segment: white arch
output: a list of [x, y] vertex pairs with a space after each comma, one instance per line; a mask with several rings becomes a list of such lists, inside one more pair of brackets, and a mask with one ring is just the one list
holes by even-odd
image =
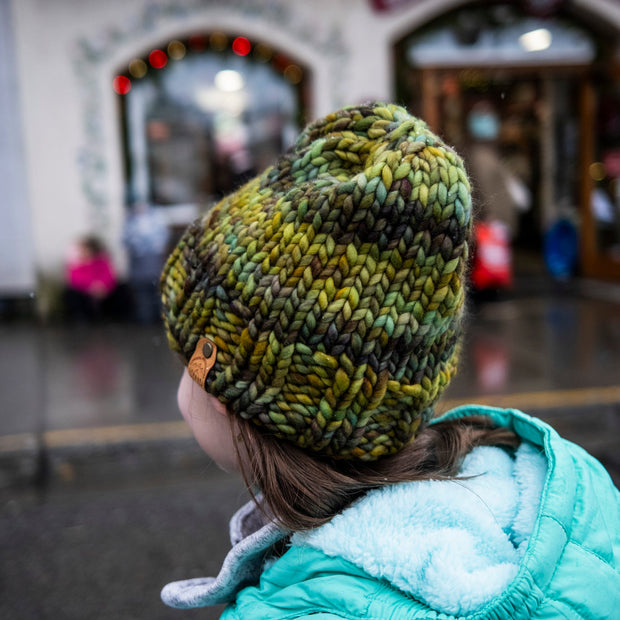
[[141, 57], [162, 43], [175, 39], [181, 39], [196, 33], [220, 31], [230, 34], [245, 36], [254, 42], [262, 42], [298, 61], [310, 70], [313, 82], [317, 85], [312, 89], [310, 105], [312, 111], [323, 108], [324, 92], [329, 92], [338, 85], [330, 80], [329, 72], [325, 66], [325, 54], [317, 47], [294, 37], [290, 33], [274, 28], [272, 24], [264, 21], [247, 21], [231, 15], [224, 15], [215, 19], [211, 16], [203, 16], [199, 19], [193, 19], [191, 24], [165, 24], [156, 31], [145, 33], [130, 42], [119, 47], [101, 66], [103, 78], [110, 81], [116, 72], [125, 70], [128, 63], [133, 57]]
[[[143, 55], [163, 42], [200, 32], [222, 31], [246, 36], [252, 40], [264, 42], [299, 62], [310, 71], [311, 82], [309, 112], [311, 117], [324, 114], [332, 108], [333, 102], [341, 98], [342, 81], [339, 74], [339, 59], [345, 53], [341, 45], [342, 37], [333, 37], [328, 30], [307, 29], [296, 13], [290, 12], [283, 23], [274, 24], [268, 11], [255, 14], [247, 14], [211, 7], [198, 13], [180, 14], [177, 20], [166, 13], [154, 28], [134, 29], [130, 32], [117, 31], [109, 41], [97, 35], [91, 38], [91, 49], [81, 47], [83, 72], [77, 75], [81, 82], [83, 122], [83, 135], [80, 158], [86, 164], [81, 167], [82, 183], [91, 206], [91, 219], [99, 230], [104, 233], [117, 255], [122, 254], [120, 244], [124, 214], [123, 207], [124, 184], [116, 97], [110, 84], [116, 72], [124, 69], [132, 58]], [[244, 4], [244, 0], [237, 0], [237, 4]]]
[[[414, 5], [386, 18], [384, 33], [389, 41], [393, 43], [407, 34], [422, 26], [434, 18], [466, 5], [470, 4], [470, 0], [427, 0]], [[620, 32], [620, 4], [609, 0], [572, 0], [571, 7], [578, 9], [581, 13], [588, 13], [597, 18], [600, 22], [608, 24]]]
[[[470, 4], [470, 0], [421, 0], [391, 13], [365, 15], [366, 23], [361, 27], [363, 31], [373, 32], [373, 40], [381, 42], [381, 46], [374, 46], [375, 80], [378, 84], [376, 88], [379, 96], [394, 100], [393, 79], [395, 72], [393, 48], [395, 43], [408, 34], [423, 26], [433, 19], [451, 11]], [[614, 28], [620, 33], [620, 4], [606, 0], [572, 0], [571, 6], [583, 13], [590, 13], [598, 21]], [[369, 42], [361, 36], [350, 40], [350, 53], [352, 58], [363, 57]], [[352, 66], [351, 70], [356, 77], [354, 84], [363, 84], [370, 67]], [[367, 95], [368, 93], [353, 90], [357, 95]]]

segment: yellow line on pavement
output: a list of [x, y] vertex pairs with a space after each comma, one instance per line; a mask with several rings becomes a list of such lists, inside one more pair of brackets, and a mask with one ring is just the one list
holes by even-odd
[[23, 433], [21, 434], [17, 434], [2, 436], [0, 436], [0, 454], [6, 452], [18, 452], [37, 449], [37, 441], [35, 433]]
[[183, 420], [179, 421], [115, 426], [86, 429], [73, 429], [46, 431], [43, 436], [46, 446], [51, 447], [89, 445], [93, 444], [101, 445], [131, 441], [154, 441], [164, 439], [182, 439], [191, 437], [191, 430]]
[[[51, 448], [64, 447], [77, 447], [85, 445], [92, 445], [99, 446], [134, 441], [153, 441], [169, 439], [182, 439], [191, 438], [191, 431], [186, 423], [182, 421], [139, 424], [89, 428], [56, 430], [43, 432], [44, 445]], [[36, 449], [38, 443], [36, 433], [24, 433], [14, 435], [0, 436], [0, 454], [2, 453]]]
[[[550, 409], [562, 407], [576, 407], [620, 403], [620, 386], [603, 387], [479, 396], [462, 399], [447, 399], [440, 401], [436, 411], [441, 413], [458, 406], [466, 404], [477, 404], [520, 409], [525, 411]], [[100, 446], [135, 441], [153, 441], [169, 439], [186, 439], [192, 436], [190, 428], [182, 419], [178, 421], [76, 429], [53, 430], [42, 433], [44, 443], [48, 448], [90, 446]], [[38, 442], [35, 432], [0, 436], [0, 453], [37, 449]]]
[[566, 390], [560, 390], [494, 395], [476, 396], [464, 399], [446, 399], [439, 402], [438, 411], [443, 412], [458, 406], [471, 403], [508, 408], [513, 408], [525, 410], [532, 409], [549, 409], [561, 407], [572, 407], [620, 403], [620, 386], [588, 388]]

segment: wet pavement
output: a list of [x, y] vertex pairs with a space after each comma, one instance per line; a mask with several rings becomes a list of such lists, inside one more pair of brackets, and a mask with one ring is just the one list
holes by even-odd
[[[176, 389], [183, 364], [169, 351], [162, 327], [125, 324], [62, 326], [37, 326], [30, 324], [0, 324], [0, 405], [4, 413], [0, 419], [0, 437], [73, 429], [82, 429], [179, 421], [176, 405]], [[537, 391], [586, 389], [620, 385], [620, 298], [589, 295], [570, 290], [561, 293], [509, 298], [470, 306], [466, 322], [466, 336], [458, 374], [446, 395], [449, 401]]]
[[[0, 569], [0, 618], [217, 618], [220, 610], [179, 612], [165, 608], [157, 596], [162, 585], [170, 580], [214, 574], [228, 549], [227, 522], [230, 513], [247, 499], [240, 480], [218, 470], [197, 448], [176, 409], [176, 387], [183, 366], [168, 350], [161, 328], [130, 325], [102, 325], [94, 327], [36, 326], [16, 322], [0, 325], [0, 543], [3, 557]], [[518, 407], [545, 418], [566, 437], [584, 446], [604, 463], [618, 486], [620, 477], [620, 294], [617, 287], [584, 282], [566, 287], [546, 288], [470, 307], [465, 344], [458, 375], [438, 407], [443, 410], [465, 401]]]

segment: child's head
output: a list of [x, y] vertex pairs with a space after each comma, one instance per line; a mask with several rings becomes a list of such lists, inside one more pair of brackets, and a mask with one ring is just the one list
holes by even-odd
[[164, 318], [170, 344], [189, 363], [202, 337], [215, 345], [213, 367], [200, 380], [206, 391], [224, 404], [232, 416], [250, 421], [260, 432], [294, 444], [314, 456], [368, 462], [401, 451], [430, 419], [435, 402], [454, 374], [464, 297], [464, 277], [471, 220], [470, 188], [461, 159], [420, 121], [395, 105], [371, 104], [342, 109], [308, 126], [292, 148], [272, 167], [228, 197], [191, 225], [170, 257], [162, 275]]
[[97, 257], [105, 253], [106, 249], [104, 244], [100, 238], [94, 235], [90, 235], [81, 239], [79, 243], [84, 252], [88, 257], [93, 258]]
[[106, 249], [104, 243], [97, 236], [89, 235], [80, 238], [72, 245], [68, 253], [68, 263], [81, 263], [93, 261], [106, 253]]

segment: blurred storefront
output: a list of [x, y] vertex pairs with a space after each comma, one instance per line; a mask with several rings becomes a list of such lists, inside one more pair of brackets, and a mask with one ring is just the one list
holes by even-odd
[[195, 32], [182, 40], [166, 41], [143, 56], [131, 59], [114, 78], [113, 87], [120, 99], [127, 204], [148, 204], [166, 215], [170, 226], [177, 234], [201, 211], [268, 166], [293, 142], [301, 127], [306, 124], [311, 78], [310, 71], [298, 61], [267, 43], [217, 30], [209, 32]]
[[[495, 131], [501, 157], [525, 188], [530, 206], [517, 213], [514, 238], [517, 246], [540, 253], [545, 233], [560, 216], [574, 224], [580, 239], [580, 274], [620, 280], [620, 126], [620, 59], [617, 43], [620, 26], [620, 2], [609, 0], [467, 2], [456, 0], [314, 0], [302, 3], [283, 0], [81, 0], [1, 0], [0, 38], [4, 46], [0, 61], [0, 123], [5, 140], [0, 147], [0, 184], [7, 188], [0, 214], [0, 230], [6, 240], [0, 273], [0, 296], [36, 291], [42, 312], [48, 307], [47, 284], [59, 280], [68, 247], [79, 235], [96, 234], [106, 242], [122, 275], [128, 261], [122, 232], [131, 204], [149, 204], [161, 214], [175, 232], [237, 184], [272, 161], [288, 145], [303, 124], [338, 107], [370, 99], [395, 100], [405, 104], [466, 154], [472, 145], [471, 132]], [[519, 36], [538, 31], [542, 39], [519, 43]]]
[[618, 31], [583, 5], [558, 0], [546, 2], [471, 2], [436, 18], [402, 38], [394, 47], [397, 60], [397, 95], [467, 157], [473, 179], [478, 212], [505, 222], [517, 252], [542, 253], [546, 234], [560, 222], [573, 224], [578, 234], [579, 273], [586, 276], [620, 279], [620, 59], [617, 55]]

